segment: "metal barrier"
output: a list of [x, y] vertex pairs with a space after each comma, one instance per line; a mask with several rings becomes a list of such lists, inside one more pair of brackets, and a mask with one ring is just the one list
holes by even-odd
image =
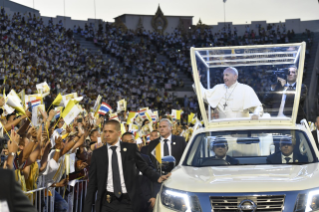
[[[67, 187], [58, 188], [48, 187], [43, 187], [30, 191], [24, 192], [29, 198], [33, 204], [36, 208], [38, 212], [54, 212], [55, 192], [56, 190], [65, 199], [68, 204], [68, 212], [82, 212], [84, 206], [85, 198], [87, 192], [87, 188], [88, 184], [87, 180], [72, 180]], [[48, 196], [50, 190], [52, 196]]]

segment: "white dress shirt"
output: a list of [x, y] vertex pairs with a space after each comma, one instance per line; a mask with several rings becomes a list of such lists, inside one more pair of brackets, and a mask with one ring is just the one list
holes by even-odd
[[279, 109], [278, 116], [284, 116], [284, 114], [283, 114], [286, 98], [286, 93], [288, 89], [290, 86], [294, 87], [295, 83], [291, 84], [287, 83], [285, 88], [284, 89], [282, 97], [281, 104]]
[[291, 155], [287, 156], [286, 156], [282, 154], [281, 153], [282, 157], [282, 163], [285, 164], [287, 163], [286, 159], [284, 158], [289, 157], [290, 159], [288, 163], [293, 163], [293, 152]]
[[[169, 140], [167, 142], [169, 153], [169, 155], [172, 155], [171, 146], [172, 139], [172, 135], [169, 135], [168, 138], [165, 139]], [[164, 154], [164, 139], [166, 138], [160, 137], [161, 147], [161, 155], [163, 158]]]
[[[113, 180], [112, 165], [112, 158], [113, 150], [109, 147], [111, 147], [111, 145], [107, 144], [108, 156], [108, 170], [107, 183], [106, 190], [110, 192], [114, 192]], [[119, 166], [119, 170], [121, 186], [122, 193], [127, 193], [127, 192], [124, 179], [123, 169], [121, 153], [121, 148], [119, 140], [117, 143], [112, 146], [116, 146], [117, 146], [116, 150], [118, 161]]]

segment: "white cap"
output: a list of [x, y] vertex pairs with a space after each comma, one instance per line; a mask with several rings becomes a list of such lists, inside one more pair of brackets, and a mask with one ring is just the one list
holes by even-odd
[[238, 70], [236, 68], [232, 67], [229, 67], [224, 70], [224, 71], [228, 69], [230, 69], [234, 71], [237, 76], [238, 76]]

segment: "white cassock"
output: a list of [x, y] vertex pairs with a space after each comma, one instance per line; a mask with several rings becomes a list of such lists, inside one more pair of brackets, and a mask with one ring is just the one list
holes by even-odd
[[250, 86], [237, 82], [228, 88], [225, 84], [221, 84], [215, 85], [212, 89], [206, 90], [201, 84], [201, 90], [203, 99], [213, 108], [217, 110], [219, 114], [219, 118], [235, 118], [250, 117], [249, 112], [252, 112], [252, 115], [256, 115], [260, 118], [263, 114], [263, 110], [262, 105], [257, 96], [255, 92]]

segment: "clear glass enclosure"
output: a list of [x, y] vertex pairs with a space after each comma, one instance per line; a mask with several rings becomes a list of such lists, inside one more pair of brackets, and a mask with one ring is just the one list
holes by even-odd
[[301, 84], [303, 72], [305, 43], [299, 44], [260, 46], [231, 47], [219, 48], [192, 48], [191, 53], [194, 79], [195, 83], [194, 88], [198, 97], [200, 107], [204, 122], [208, 124], [237, 121], [245, 121], [258, 120], [258, 124], [263, 121], [276, 120], [286, 121], [288, 123], [295, 123], [301, 88]]

